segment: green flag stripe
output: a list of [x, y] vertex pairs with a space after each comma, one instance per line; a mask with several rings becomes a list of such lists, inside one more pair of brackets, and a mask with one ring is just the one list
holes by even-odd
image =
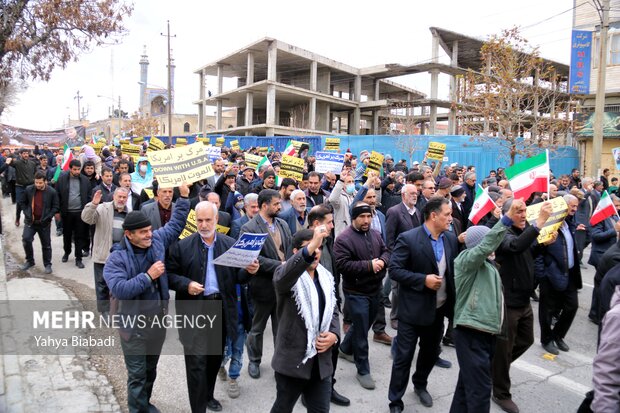
[[505, 172], [506, 176], [509, 180], [529, 170], [534, 169], [542, 165], [546, 162], [546, 152], [541, 152], [540, 154], [533, 157], [527, 159], [513, 166], [506, 169]]

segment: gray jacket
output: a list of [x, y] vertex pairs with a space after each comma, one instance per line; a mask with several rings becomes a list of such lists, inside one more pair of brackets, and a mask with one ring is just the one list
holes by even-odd
[[594, 397], [591, 407], [592, 411], [599, 413], [616, 413], [620, 412], [620, 286], [616, 286], [615, 292], [612, 298], [610, 309], [603, 318], [598, 353], [594, 358], [593, 369]]
[[[157, 201], [153, 201], [155, 202], [150, 202], [143, 205], [140, 209], [147, 217], [151, 221], [152, 225], [152, 230], [154, 231], [162, 227], [161, 220], [158, 203]], [[174, 203], [172, 203], [171, 210], [171, 215], [174, 210]]]
[[114, 205], [112, 201], [95, 205], [90, 201], [81, 212], [81, 219], [87, 224], [96, 226], [93, 242], [92, 256], [95, 263], [104, 264], [109, 256], [112, 245], [112, 236], [114, 216]]

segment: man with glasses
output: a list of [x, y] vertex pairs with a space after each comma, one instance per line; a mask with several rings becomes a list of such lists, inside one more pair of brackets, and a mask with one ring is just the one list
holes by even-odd
[[435, 194], [435, 185], [434, 181], [430, 180], [425, 180], [422, 185], [422, 196], [419, 196], [416, 206], [418, 210], [422, 210], [426, 204]]

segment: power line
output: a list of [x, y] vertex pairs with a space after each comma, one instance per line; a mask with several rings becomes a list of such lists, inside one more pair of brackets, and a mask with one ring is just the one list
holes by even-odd
[[522, 27], [522, 30], [526, 30], [553, 19], [566, 13], [574, 10], [588, 3], [589, 2], [585, 1], [581, 3], [561, 12], [546, 18], [538, 22]]

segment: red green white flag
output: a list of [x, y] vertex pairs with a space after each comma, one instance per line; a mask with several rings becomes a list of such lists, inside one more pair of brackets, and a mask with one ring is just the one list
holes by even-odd
[[69, 169], [69, 164], [70, 162], [73, 158], [73, 153], [71, 149], [68, 144], [65, 143], [63, 150], [63, 161], [62, 165], [57, 165], [55, 173], [52, 179], [55, 182], [57, 182], [61, 172]]
[[602, 195], [600, 200], [597, 206], [590, 219], [590, 224], [593, 226], [610, 217], [617, 214], [616, 209], [607, 191], [605, 190]]
[[535, 192], [548, 192], [549, 180], [549, 167], [548, 150], [533, 157], [527, 159], [506, 169], [505, 173], [510, 185], [510, 188], [513, 192], [514, 199], [518, 199], [522, 198], [526, 200]]
[[289, 140], [289, 141], [286, 147], [282, 153], [282, 155], [294, 156], [297, 152], [293, 144], [292, 145], [292, 141]]
[[475, 225], [487, 214], [495, 209], [496, 205], [493, 201], [489, 195], [487, 190], [484, 189], [479, 185], [477, 189], [473, 205], [468, 219]]

